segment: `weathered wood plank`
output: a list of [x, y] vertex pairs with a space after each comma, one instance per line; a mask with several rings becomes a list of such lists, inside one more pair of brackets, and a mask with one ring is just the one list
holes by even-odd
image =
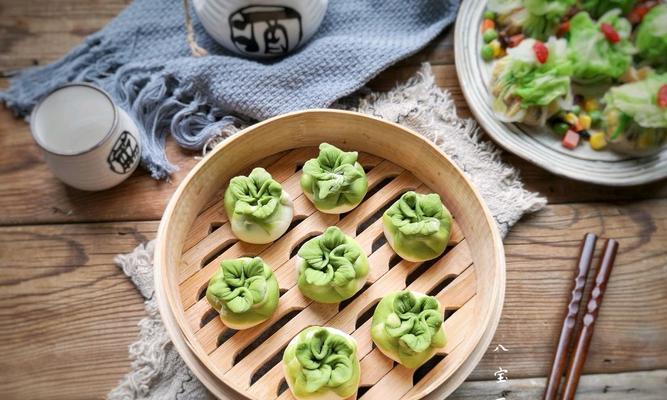
[[137, 223], [16, 227], [0, 229], [0, 392], [3, 399], [36, 398], [87, 399], [103, 397], [129, 369], [127, 346], [136, 339], [138, 331], [137, 323], [144, 315], [143, 300], [132, 284], [113, 263], [113, 257], [154, 236], [158, 224], [154, 222]]
[[[506, 297], [502, 318], [489, 352], [472, 375], [477, 380], [493, 379], [493, 372], [502, 366], [514, 377], [546, 376], [558, 337], [575, 267], [579, 243], [585, 232], [594, 232], [600, 237], [613, 237], [619, 241], [620, 249], [599, 316], [585, 369], [586, 373], [620, 372], [633, 369], [644, 370], [667, 367], [667, 292], [667, 200], [655, 200], [623, 205], [595, 204], [580, 204], [551, 206], [516, 225], [505, 241], [507, 261], [507, 276]], [[510, 352], [492, 351], [497, 344], [503, 344]], [[587, 299], [594, 273], [591, 273], [584, 299]], [[598, 243], [598, 254], [603, 244]], [[597, 259], [592, 266], [597, 268]]]
[[[667, 387], [667, 370], [657, 370], [626, 373], [586, 375], [582, 376], [578, 386], [577, 395], [577, 400], [626, 400], [630, 398], [640, 400], [661, 400], [665, 398], [665, 391]], [[518, 379], [500, 383], [496, 381], [467, 381], [447, 399], [451, 400], [477, 400], [481, 399], [530, 400], [541, 398], [546, 382], [546, 378], [530, 378], [528, 379]]]
[[[89, 398], [103, 396], [128, 369], [127, 346], [136, 339], [136, 324], [143, 314], [142, 300], [130, 283], [111, 262], [115, 254], [130, 251], [137, 243], [154, 237], [158, 222], [137, 222], [30, 226], [0, 228], [0, 386], [7, 398], [28, 397]], [[557, 336], [575, 262], [579, 238], [588, 230], [619, 239], [621, 248], [600, 315], [585, 371], [589, 374], [667, 368], [667, 248], [667, 199], [640, 202], [626, 207], [596, 204], [554, 205], [521, 223], [510, 233], [505, 246], [508, 262], [506, 299], [502, 318], [492, 345], [471, 378], [477, 380], [492, 380], [499, 367], [507, 369], [509, 380], [546, 375]], [[492, 351], [500, 343], [510, 351]]]
[[60, 57], [71, 48], [77, 45], [88, 35], [98, 30], [114, 17], [128, 4], [131, 0], [61, 0], [57, 1], [41, 0], [22, 1], [16, 0], [4, 0], [0, 5], [0, 75], [21, 68], [48, 63]]
[[[127, 345], [136, 339], [136, 322], [144, 315], [141, 297], [111, 262], [115, 254], [128, 251], [139, 242], [154, 237], [157, 222], [55, 225], [0, 228], [0, 385], [4, 398], [102, 398], [128, 368]], [[621, 254], [608, 291], [586, 368], [587, 373], [667, 368], [667, 253], [666, 200], [623, 205], [589, 205], [553, 206], [519, 224], [507, 239], [508, 271], [507, 296], [503, 317], [492, 347], [501, 342], [509, 352], [488, 351], [472, 378], [490, 380], [500, 365], [509, 370], [510, 381], [519, 385], [506, 398], [535, 398], [540, 394], [533, 383], [515, 378], [546, 374], [559, 326], [579, 238], [587, 229], [621, 238]], [[169, 183], [155, 183], [142, 171], [114, 190], [100, 193], [85, 193], [63, 187], [49, 172], [31, 139], [26, 124], [13, 118], [7, 110], [0, 109], [0, 225], [92, 221], [157, 220], [172, 191], [197, 160], [169, 143], [169, 158], [183, 168]], [[4, 1], [0, 5], [0, 75], [22, 67], [54, 61], [117, 14], [130, 0], [92, 1], [70, 0]], [[667, 181], [630, 189], [596, 187], [557, 177], [508, 154], [505, 158], [520, 170], [528, 189], [541, 191], [553, 203], [667, 197]], [[471, 116], [460, 91], [453, 66], [453, 29], [448, 29], [422, 51], [393, 67], [370, 83], [373, 89], [386, 90], [411, 76], [425, 60], [433, 64], [437, 84], [451, 91], [462, 116]], [[622, 394], [629, 391], [634, 398], [658, 399], [664, 397], [665, 371], [582, 378], [583, 398], [628, 398]], [[477, 398], [496, 395], [498, 384], [466, 383], [454, 398]], [[7, 79], [0, 79], [0, 87], [6, 87]]]

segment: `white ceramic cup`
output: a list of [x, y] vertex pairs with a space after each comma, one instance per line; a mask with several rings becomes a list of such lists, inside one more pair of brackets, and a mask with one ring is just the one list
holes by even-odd
[[136, 169], [140, 159], [140, 138], [138, 128], [126, 112], [116, 106], [111, 98], [104, 90], [87, 83], [73, 83], [59, 87], [47, 95], [35, 106], [30, 119], [31, 132], [35, 141], [42, 150], [47, 163], [55, 176], [68, 185], [78, 189], [92, 191], [108, 189], [124, 181]]
[[227, 49], [245, 56], [264, 58], [285, 55], [310, 39], [320, 26], [326, 11], [328, 0], [194, 0], [193, 4], [198, 17], [207, 32], [219, 43]]

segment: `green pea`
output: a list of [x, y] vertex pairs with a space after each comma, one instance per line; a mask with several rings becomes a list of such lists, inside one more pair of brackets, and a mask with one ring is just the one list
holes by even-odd
[[495, 39], [498, 38], [498, 32], [494, 29], [487, 29], [483, 34], [483, 38], [484, 42], [489, 43]]
[[593, 124], [598, 124], [601, 120], [602, 116], [600, 111], [596, 110], [592, 110], [594, 111], [589, 112], [589, 117], [590, 115]]
[[553, 128], [554, 132], [559, 135], [562, 136], [570, 129], [570, 127], [567, 123], [561, 122], [559, 122], [555, 124], [554, 123]]
[[488, 10], [486, 10], [483, 15], [484, 20], [485, 19], [489, 19], [493, 20], [496, 18], [496, 14], [492, 11]]
[[488, 44], [487, 44], [482, 47], [481, 52], [481, 57], [486, 61], [491, 61], [493, 58], [493, 51], [492, 47]]

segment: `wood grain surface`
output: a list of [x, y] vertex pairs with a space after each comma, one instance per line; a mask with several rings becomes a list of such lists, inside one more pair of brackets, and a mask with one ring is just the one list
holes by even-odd
[[[600, 374], [584, 376], [580, 382], [577, 400], [626, 400], [631, 399], [654, 400], [665, 400], [665, 382], [667, 378], [667, 371], [663, 370], [645, 372], [634, 372], [614, 374]], [[545, 384], [544, 378], [514, 379], [502, 384], [486, 381], [476, 381], [466, 382], [447, 400], [472, 400], [489, 399], [493, 400], [503, 398], [507, 400], [532, 400], [539, 399]]]
[[[0, 305], [0, 387], [7, 398], [100, 398], [109, 390], [129, 367], [127, 345], [136, 339], [138, 321], [143, 315], [142, 300], [132, 285], [112, 263], [113, 257], [154, 236], [158, 222], [136, 222], [0, 227]], [[506, 240], [508, 263], [506, 300], [501, 321], [492, 345], [472, 376], [471, 380], [492, 380], [499, 367], [507, 369], [509, 380], [546, 376], [562, 320], [562, 314], [571, 286], [572, 268], [578, 254], [579, 241], [584, 232], [591, 230], [602, 236], [615, 236], [624, 250], [619, 254], [599, 317], [584, 373], [609, 373], [667, 368], [667, 305], [666, 286], [667, 200], [640, 201], [629, 208], [604, 204], [554, 205], [517, 225]], [[493, 351], [501, 343], [508, 351]]]
[[[142, 170], [118, 188], [99, 193], [86, 193], [63, 187], [49, 172], [31, 138], [27, 125], [0, 106], [0, 399], [48, 398], [77, 399], [103, 398], [129, 368], [127, 346], [137, 338], [137, 323], [144, 315], [142, 298], [113, 263], [114, 255], [130, 251], [137, 244], [154, 237], [163, 208], [185, 173], [198, 161], [169, 143], [169, 158], [182, 168], [169, 182], [155, 182]], [[557, 177], [507, 153], [502, 157], [518, 169], [528, 189], [542, 192], [552, 204], [543, 211], [518, 223], [504, 243], [508, 262], [506, 303], [495, 340], [470, 380], [453, 395], [453, 399], [533, 399], [542, 392], [554, 348], [568, 296], [580, 238], [587, 231], [619, 239], [621, 248], [598, 320], [584, 372], [614, 374], [583, 376], [579, 391], [582, 399], [626, 399], [629, 392], [636, 399], [662, 399], [667, 387], [665, 371], [626, 373], [667, 368], [667, 181], [633, 188], [611, 188], [594, 186]], [[52, 62], [116, 15], [130, 0], [1, 0], [0, 5], [0, 87], [8, 87], [8, 77], [15, 69]], [[424, 61], [432, 62], [437, 84], [451, 92], [462, 116], [471, 116], [458, 85], [453, 64], [452, 28], [423, 50], [380, 75], [368, 85], [375, 90], [385, 90], [414, 73]], [[494, 373], [500, 367], [508, 370], [509, 387], [496, 383]], [[508, 351], [493, 351], [501, 343]]]

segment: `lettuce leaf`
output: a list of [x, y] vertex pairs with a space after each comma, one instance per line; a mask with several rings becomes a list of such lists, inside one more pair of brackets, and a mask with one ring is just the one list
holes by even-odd
[[655, 7], [645, 15], [642, 22], [636, 30], [636, 39], [635, 43], [641, 58], [656, 67], [661, 69], [667, 67], [667, 4], [663, 4]]
[[487, 9], [494, 12], [498, 14], [505, 14], [523, 6], [522, 0], [489, 0], [487, 3]]
[[571, 7], [575, 4], [575, 0], [524, 0], [524, 6], [528, 12], [527, 18], [523, 24], [523, 32], [529, 37], [544, 40], [555, 33], [563, 17]]
[[657, 106], [657, 94], [661, 86], [667, 84], [667, 73], [662, 75], [654, 74], [643, 80], [611, 88], [604, 98], [606, 106], [603, 116], [603, 121], [607, 138], [615, 150], [625, 153], [636, 155], [641, 155], [652, 152], [662, 147], [667, 140], [667, 109]]
[[[578, 82], [589, 84], [604, 82], [620, 77], [632, 63], [632, 59], [635, 49], [629, 39], [631, 34], [631, 24], [625, 19], [620, 16], [620, 9], [615, 9], [604, 14], [597, 23], [591, 19], [587, 12], [579, 12], [570, 21], [570, 36], [568, 40], [568, 56], [573, 66], [573, 79]], [[599, 27], [604, 23], [611, 24], [622, 39], [616, 43], [609, 42]]]
[[663, 74], [654, 74], [643, 80], [611, 88], [604, 98], [607, 108], [614, 108], [631, 118], [642, 127], [656, 128], [657, 127], [667, 128], [667, 108], [660, 108], [657, 104], [657, 94], [661, 86], [667, 83], [667, 73]]
[[506, 122], [521, 122], [539, 125], [543, 125], [546, 119], [558, 111], [561, 106], [566, 107], [572, 98], [571, 85], [572, 64], [567, 57], [567, 47], [565, 39], [556, 39], [552, 37], [545, 44], [550, 54], [544, 65], [537, 61], [533, 50], [536, 40], [527, 38], [516, 47], [508, 50], [508, 55], [496, 62], [493, 69], [490, 87], [493, 98], [492, 108], [499, 119]]
[[555, 33], [562, 19], [568, 11], [576, 2], [576, 0], [491, 0], [486, 4], [488, 9], [498, 14], [498, 19], [503, 26], [509, 27], [509, 30], [515, 32], [520, 30], [529, 37], [544, 40]]
[[582, 9], [586, 11], [595, 18], [598, 18], [603, 15], [607, 12], [611, 10], [616, 8], [621, 10], [624, 15], [630, 12], [635, 2], [634, 0], [582, 0], [580, 3]]

